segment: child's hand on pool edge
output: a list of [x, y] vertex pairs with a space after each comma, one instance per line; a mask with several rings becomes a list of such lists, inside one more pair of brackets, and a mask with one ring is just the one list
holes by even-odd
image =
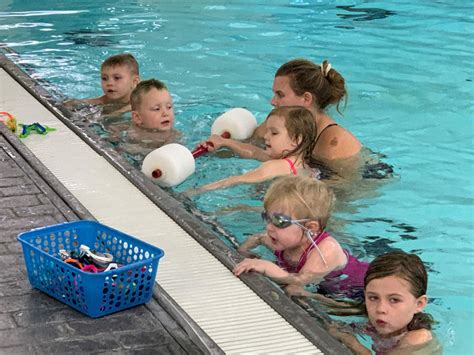
[[252, 271], [260, 273], [264, 275], [265, 275], [266, 266], [270, 262], [265, 260], [255, 259], [246, 258], [235, 266], [233, 270], [233, 272], [235, 276], [239, 276], [243, 273], [246, 273]]

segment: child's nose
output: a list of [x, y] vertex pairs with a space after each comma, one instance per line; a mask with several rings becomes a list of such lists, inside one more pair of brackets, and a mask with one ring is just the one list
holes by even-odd
[[268, 222], [266, 222], [266, 228], [267, 232], [271, 232], [276, 228], [272, 223]]
[[380, 301], [377, 303], [376, 310], [377, 312], [382, 314], [386, 313], [386, 302], [382, 301]]

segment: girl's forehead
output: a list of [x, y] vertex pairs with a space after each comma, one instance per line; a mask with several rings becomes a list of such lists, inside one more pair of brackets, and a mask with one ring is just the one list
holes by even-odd
[[398, 291], [398, 293], [405, 292], [410, 293], [411, 289], [411, 286], [409, 282], [403, 278], [397, 275], [392, 275], [384, 277], [373, 279], [367, 284], [366, 289], [367, 292], [373, 292], [390, 293]]
[[293, 213], [294, 209], [294, 202], [291, 198], [287, 197], [282, 197], [284, 198], [279, 198], [273, 201], [267, 206], [267, 210], [274, 213], [281, 213], [285, 214], [290, 215]]
[[285, 122], [285, 118], [283, 116], [279, 115], [272, 115], [268, 117], [267, 122], [267, 126], [284, 126]]

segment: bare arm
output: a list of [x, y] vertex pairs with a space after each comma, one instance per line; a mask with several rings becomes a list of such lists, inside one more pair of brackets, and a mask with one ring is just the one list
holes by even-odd
[[354, 354], [361, 355], [370, 355], [373, 353], [369, 349], [362, 345], [354, 335], [346, 332], [341, 331], [334, 326], [330, 326], [328, 330], [330, 334], [339, 340], [351, 350]]
[[69, 107], [74, 106], [81, 104], [83, 104], [102, 105], [106, 103], [106, 96], [104, 95], [102, 96], [93, 98], [83, 99], [73, 99], [64, 101], [64, 105]]
[[117, 110], [102, 116], [103, 117], [110, 117], [119, 116], [123, 114], [123, 113], [130, 112], [131, 110], [131, 106], [132, 105], [128, 104]]
[[262, 244], [262, 240], [265, 236], [265, 234], [258, 234], [250, 236], [243, 244], [242, 244], [238, 247], [237, 251], [240, 253], [244, 254], [248, 254], [250, 250]]
[[259, 167], [242, 175], [232, 176], [203, 186], [199, 188], [196, 192], [203, 192], [217, 189], [224, 188], [235, 185], [241, 183], [256, 183], [268, 180], [276, 176], [288, 174], [289, 171], [287, 163], [283, 160], [279, 159], [277, 160], [272, 160], [265, 162]]
[[[230, 149], [236, 154], [243, 158], [248, 159], [253, 159], [261, 161], [266, 161], [270, 159], [268, 155], [265, 150], [255, 145], [234, 140], [230, 139], [223, 138], [217, 135], [211, 135], [206, 142], [200, 144], [204, 146], [211, 152], [223, 147]], [[207, 144], [210, 142], [212, 145]]]

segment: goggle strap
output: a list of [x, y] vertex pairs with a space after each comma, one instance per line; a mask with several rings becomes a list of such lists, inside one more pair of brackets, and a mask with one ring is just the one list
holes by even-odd
[[307, 228], [301, 224], [298, 223], [299, 226], [304, 229], [306, 233], [305, 234], [317, 251], [321, 258], [323, 262], [326, 267], [326, 269], [328, 265], [326, 260], [323, 255], [320, 249], [312, 237], [313, 233]]

